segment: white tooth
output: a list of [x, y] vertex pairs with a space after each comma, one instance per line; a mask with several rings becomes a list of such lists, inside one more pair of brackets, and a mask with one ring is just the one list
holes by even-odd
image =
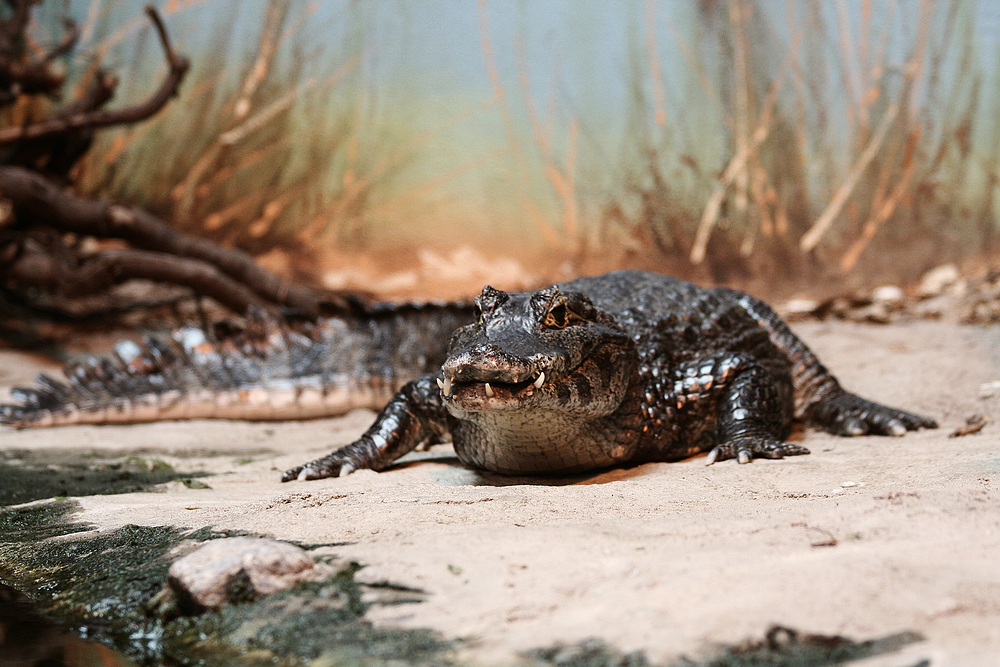
[[450, 397], [452, 380], [450, 376], [445, 376], [441, 389], [443, 396], [446, 397]]
[[487, 397], [492, 397], [494, 396], [494, 392], [489, 383], [488, 382], [484, 384], [485, 390], [485, 392]]
[[436, 378], [436, 381], [439, 388], [443, 390], [444, 386], [444, 381], [440, 378]]
[[541, 371], [538, 377], [533, 383], [533, 386], [537, 389], [541, 388], [545, 380], [545, 373]]

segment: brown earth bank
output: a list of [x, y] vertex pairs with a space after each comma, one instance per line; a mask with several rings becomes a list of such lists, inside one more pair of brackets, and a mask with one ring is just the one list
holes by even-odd
[[[69, 427], [47, 430], [0, 430], [0, 450], [41, 454], [70, 448], [156, 457], [186, 474], [212, 473], [203, 489], [173, 481], [144, 492], [79, 497], [81, 519], [106, 532], [127, 524], [184, 526], [239, 530], [307, 543], [342, 543], [316, 551], [367, 564], [357, 579], [394, 582], [426, 591], [424, 602], [377, 608], [369, 616], [379, 625], [435, 629], [448, 638], [464, 638], [462, 658], [482, 664], [509, 664], [521, 650], [597, 637], [624, 651], [643, 650], [653, 662], [706, 654], [716, 645], [760, 637], [775, 623], [807, 632], [844, 635], [861, 640], [910, 630], [926, 637], [898, 653], [864, 661], [864, 665], [996, 665], [1000, 659], [1000, 465], [1000, 389], [1000, 328], [917, 321], [879, 326], [834, 321], [796, 323], [795, 329], [847, 387], [865, 396], [936, 418], [942, 428], [894, 437], [841, 438], [809, 431], [800, 437], [812, 455], [740, 466], [731, 461], [705, 467], [703, 456], [678, 463], [657, 463], [570, 479], [511, 478], [478, 473], [460, 465], [447, 445], [411, 455], [385, 473], [362, 471], [341, 479], [280, 484], [279, 472], [349, 442], [371, 423], [372, 413], [359, 411], [341, 418], [298, 423], [179, 422], [117, 427]], [[0, 350], [0, 388], [27, 383], [49, 363], [22, 353]], [[976, 413], [990, 420], [979, 433], [953, 438], [949, 435]]]

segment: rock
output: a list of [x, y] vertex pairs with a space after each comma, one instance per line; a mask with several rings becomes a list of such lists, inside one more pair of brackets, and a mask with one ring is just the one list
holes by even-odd
[[896, 309], [902, 307], [905, 301], [905, 294], [902, 289], [894, 285], [886, 285], [874, 289], [871, 295], [871, 299], [877, 303], [883, 304], [890, 309]]
[[895, 309], [889, 307], [885, 302], [877, 301], [873, 301], [867, 305], [849, 309], [841, 317], [850, 321], [881, 324], [887, 324], [892, 322]]
[[957, 308], [955, 299], [947, 295], [942, 294], [937, 296], [925, 298], [913, 304], [911, 308], [912, 314], [922, 319], [930, 319], [939, 320], [945, 318], [946, 315], [953, 315]]
[[1000, 396], [1000, 381], [992, 381], [980, 385], [979, 390], [979, 398], [984, 399], [991, 398], [996, 396]]
[[780, 310], [784, 318], [796, 321], [818, 316], [822, 304], [816, 300], [804, 298], [789, 299]]
[[922, 277], [917, 291], [917, 295], [922, 298], [927, 298], [940, 295], [947, 289], [958, 281], [960, 277], [959, 271], [956, 265], [952, 264], [946, 264], [937, 267], [925, 273]]
[[178, 610], [185, 614], [195, 614], [207, 610], [217, 610], [227, 604], [245, 602], [289, 588], [301, 582], [322, 580], [334, 574], [334, 569], [318, 563], [302, 548], [283, 542], [263, 538], [235, 537], [213, 540], [173, 563], [169, 570], [166, 589], [173, 594]]

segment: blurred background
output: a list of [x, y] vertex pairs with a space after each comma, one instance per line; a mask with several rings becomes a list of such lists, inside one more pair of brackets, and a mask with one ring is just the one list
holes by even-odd
[[[932, 267], [951, 262], [972, 273], [997, 264], [1000, 155], [1000, 6], [990, 0], [622, 0], [612, 3], [594, 0], [165, 0], [157, 3], [178, 50], [193, 61], [177, 100], [144, 124], [102, 131], [74, 176], [79, 193], [142, 206], [187, 232], [248, 250], [281, 274], [333, 288], [371, 289], [387, 295], [449, 296], [476, 292], [483, 281], [514, 288], [625, 266], [651, 268], [708, 283], [725, 283], [772, 296], [915, 281]], [[143, 99], [158, 85], [167, 66], [141, 0], [48, 0], [35, 11], [39, 44], [58, 42], [67, 15], [80, 25], [80, 41], [67, 63], [67, 97], [99, 63], [122, 79], [112, 108]]]

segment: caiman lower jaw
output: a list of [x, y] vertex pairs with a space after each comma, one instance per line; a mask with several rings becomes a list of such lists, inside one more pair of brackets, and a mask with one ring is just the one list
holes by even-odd
[[547, 378], [543, 371], [534, 379], [515, 383], [466, 381], [458, 382], [447, 376], [443, 379], [438, 378], [437, 383], [445, 400], [461, 407], [473, 408], [483, 410], [515, 407], [523, 400], [531, 397], [542, 388]]

